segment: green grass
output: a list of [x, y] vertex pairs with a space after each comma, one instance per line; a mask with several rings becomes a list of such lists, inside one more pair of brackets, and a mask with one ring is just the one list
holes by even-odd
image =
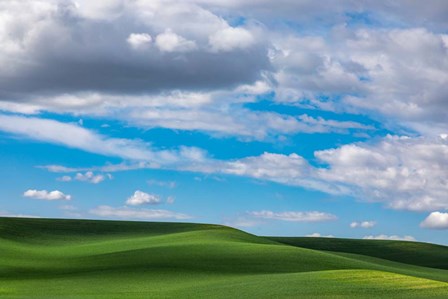
[[328, 238], [294, 237], [266, 237], [272, 240], [286, 244], [309, 249], [360, 254], [410, 264], [433, 268], [448, 269], [448, 247], [439, 245], [417, 242], [386, 240], [368, 240], [350, 239]]
[[[224, 226], [200, 224], [38, 219], [0, 218], [0, 298], [230, 298], [295, 298], [299, 297], [314, 298], [446, 298], [448, 294], [448, 270], [396, 262], [367, 255], [316, 250], [283, 244], [274, 240], [256, 236]], [[415, 258], [419, 258], [419, 253], [415, 251]]]

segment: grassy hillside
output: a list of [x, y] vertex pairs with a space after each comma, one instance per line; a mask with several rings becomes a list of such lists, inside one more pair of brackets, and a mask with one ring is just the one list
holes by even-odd
[[362, 255], [332, 253], [286, 245], [273, 240], [255, 236], [224, 226], [196, 224], [39, 219], [0, 218], [0, 298], [138, 298], [158, 297], [189, 298], [224, 298], [233, 297], [256, 298], [288, 297], [345, 298], [349, 297], [364, 298], [375, 297], [402, 298], [419, 298], [424, 297], [443, 298], [448, 295], [448, 270], [436, 269], [394, 262]]
[[328, 238], [292, 237], [266, 237], [269, 239], [286, 244], [304, 248], [319, 250], [360, 254], [410, 264], [433, 268], [448, 269], [448, 247], [439, 245], [417, 242], [386, 240], [368, 240], [350, 239]]

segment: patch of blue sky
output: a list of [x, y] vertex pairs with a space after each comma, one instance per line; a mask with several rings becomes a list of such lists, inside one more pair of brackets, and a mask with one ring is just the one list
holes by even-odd
[[358, 12], [352, 11], [350, 12], [346, 12], [345, 15], [346, 21], [346, 25], [350, 27], [377, 27], [381, 26], [381, 22], [370, 12], [364, 12], [366, 11]]
[[410, 26], [396, 18], [391, 18], [384, 14], [380, 14], [370, 11], [369, 12], [365, 11], [351, 11], [345, 13], [346, 25], [352, 28], [360, 28], [358, 27], [367, 28], [378, 29], [385, 28], [383, 29], [392, 28], [398, 28], [402, 29]]
[[248, 20], [246, 17], [239, 15], [226, 15], [222, 18], [224, 18], [230, 26], [235, 27], [240, 27], [246, 25]]

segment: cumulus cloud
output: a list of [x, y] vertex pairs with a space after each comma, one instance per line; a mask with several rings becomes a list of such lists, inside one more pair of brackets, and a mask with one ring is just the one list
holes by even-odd
[[151, 36], [149, 34], [145, 33], [131, 33], [126, 40], [129, 45], [134, 49], [142, 49], [147, 48], [150, 44], [152, 40]]
[[448, 166], [448, 145], [446, 141], [440, 138], [433, 139], [429, 138], [415, 138], [392, 136], [388, 136], [375, 143], [362, 143], [345, 145], [339, 148], [316, 152], [315, 156], [329, 165], [329, 169], [323, 168], [318, 170], [316, 175], [328, 182], [353, 186], [351, 192], [354, 196], [372, 201], [384, 202], [390, 207], [396, 209], [404, 209], [418, 211], [424, 211], [442, 208], [448, 208], [448, 202], [445, 195], [448, 191], [448, 174], [445, 170]]
[[108, 179], [112, 179], [112, 175], [110, 174], [95, 174], [91, 171], [88, 171], [84, 173], [77, 172], [73, 177], [67, 175], [57, 178], [57, 180], [64, 182], [69, 182], [74, 180], [79, 181], [86, 182], [94, 184], [97, 184], [102, 182]]
[[[444, 138], [436, 138], [387, 136], [374, 142], [350, 144], [337, 148], [315, 152], [315, 156], [322, 165], [321, 167], [312, 166], [302, 157], [296, 154], [289, 155], [266, 153], [259, 156], [249, 157], [218, 164], [215, 170], [210, 171], [267, 180], [288, 185], [299, 186], [332, 194], [349, 195], [366, 201], [383, 202], [388, 208], [422, 211], [448, 208], [448, 203], [446, 199], [448, 180], [447, 167], [448, 145]], [[357, 223], [357, 227], [369, 226], [370, 224]]]
[[128, 198], [126, 202], [127, 205], [134, 205], [153, 204], [157, 204], [161, 203], [161, 200], [159, 196], [154, 194], [149, 194], [139, 190], [135, 191], [133, 195]]
[[350, 189], [345, 186], [326, 182], [315, 175], [315, 169], [302, 157], [296, 154], [286, 155], [282, 154], [264, 153], [259, 156], [248, 157], [224, 163], [214, 171], [235, 175], [251, 177], [275, 182], [288, 185], [304, 187], [310, 189], [315, 189], [332, 194], [345, 194], [350, 193]]
[[[160, 1], [102, 1], [108, 4], [93, 4], [88, 1], [19, 1], [6, 0], [1, 3], [2, 20], [0, 34], [2, 45], [0, 52], [0, 64], [8, 67], [2, 68], [0, 84], [0, 101], [27, 101], [32, 104], [39, 94], [45, 96], [58, 95], [82, 91], [105, 91], [109, 93], [155, 93], [168, 89], [200, 89], [221, 87], [226, 88], [242, 83], [250, 83], [260, 77], [260, 72], [268, 67], [265, 45], [254, 46], [248, 51], [214, 52], [208, 50], [208, 37], [230, 25], [220, 16], [192, 2]], [[180, 60], [176, 52], [186, 53]], [[157, 47], [148, 47], [152, 42], [152, 36]], [[146, 51], [134, 51], [143, 47]], [[163, 31], [171, 27], [171, 31]]]
[[291, 102], [304, 107], [327, 110], [367, 113], [383, 121], [385, 116], [423, 134], [440, 134], [447, 130], [445, 118], [447, 87], [448, 77], [444, 70], [448, 66], [447, 35], [431, 32], [423, 28], [381, 29], [369, 27], [360, 29], [347, 26], [338, 26], [332, 29], [330, 37], [286, 35], [282, 34], [275, 38], [270, 57], [275, 70], [273, 75], [278, 83], [276, 88], [277, 100], [285, 102]]
[[154, 209], [138, 209], [127, 207], [99, 206], [89, 211], [90, 214], [102, 217], [110, 218], [131, 219], [153, 220], [170, 219], [183, 220], [193, 218], [186, 214], [179, 213], [166, 210]]
[[185, 52], [194, 50], [197, 47], [194, 41], [190, 41], [179, 35], [175, 33], [170, 29], [166, 29], [164, 33], [158, 34], [156, 38], [156, 45], [160, 51], [165, 52]]
[[420, 226], [424, 228], [435, 229], [448, 229], [448, 213], [446, 213], [435, 211], [437, 212], [433, 212], [429, 215], [427, 217], [423, 222], [421, 222]]
[[[367, 114], [395, 129], [399, 126], [419, 133], [421, 137], [388, 136], [366, 143], [350, 144], [315, 152], [316, 167], [297, 154], [268, 153], [226, 161], [209, 160], [205, 151], [194, 148], [159, 150], [142, 141], [109, 137], [76, 125], [47, 119], [0, 114], [0, 130], [18, 136], [128, 160], [118, 165], [109, 165], [108, 169], [164, 168], [243, 176], [384, 203], [389, 208], [419, 211], [447, 210], [447, 121], [448, 44], [446, 14], [448, 6], [444, 1], [407, 1], [399, 5], [374, 1], [324, 1], [326, 9], [314, 1], [227, 1], [196, 0], [188, 1], [86, 1], [21, 1], [5, 0], [0, 2], [0, 66], [0, 110], [33, 115], [45, 111], [116, 119], [130, 125], [148, 129], [161, 127], [176, 130], [199, 130], [215, 136], [235, 136], [244, 141], [273, 139], [299, 133], [358, 132], [369, 133], [376, 129], [361, 123], [324, 118], [313, 114], [289, 115], [252, 109], [246, 104], [259, 101], [262, 94], [269, 93], [277, 103], [310, 109]], [[49, 170], [63, 172], [80, 172], [82, 181], [90, 169], [75, 169], [52, 165]], [[275, 25], [279, 19], [292, 21], [292, 27]], [[242, 22], [237, 25], [229, 23], [236, 11]], [[362, 19], [387, 26], [374, 26], [356, 23]], [[310, 32], [296, 32], [301, 23], [311, 27]], [[60, 177], [64, 181], [76, 179], [76, 175]], [[313, 28], [318, 28], [326, 34], [316, 34]]]
[[26, 191], [23, 194], [24, 197], [34, 198], [36, 199], [52, 201], [57, 200], [71, 200], [71, 195], [64, 194], [64, 193], [58, 190], [51, 191], [43, 190], [30, 189]]
[[350, 225], [351, 228], [371, 228], [375, 226], [376, 224], [376, 222], [374, 221], [364, 221], [356, 222], [357, 221], [353, 222]]
[[402, 237], [397, 235], [389, 235], [382, 234], [378, 235], [372, 235], [364, 236], [363, 239], [382, 240], [392, 240], [409, 241], [415, 241], [417, 240], [413, 237], [408, 235]]
[[235, 49], [244, 49], [249, 47], [255, 43], [255, 39], [253, 35], [247, 30], [243, 28], [228, 27], [212, 34], [209, 38], [209, 43], [213, 51], [231, 51]]
[[256, 211], [248, 212], [248, 215], [258, 218], [277, 220], [285, 221], [298, 222], [313, 222], [330, 221], [338, 219], [335, 215], [328, 213], [316, 211], [308, 211], [304, 212], [300, 211], [275, 212], [265, 210], [262, 211]]
[[[422, 5], [412, 0], [399, 5], [362, 1], [354, 5], [353, 1], [325, 2], [325, 9], [311, 1], [282, 1], [274, 5], [268, 1], [197, 1], [105, 1], [99, 5], [86, 1], [20, 1], [4, 0], [2, 4], [0, 64], [5, 66], [0, 74], [0, 109], [24, 113], [36, 113], [42, 110], [89, 114], [102, 113], [114, 118], [120, 115], [135, 126], [195, 130], [233, 134], [243, 131], [245, 136], [255, 136], [259, 139], [269, 135], [270, 127], [258, 132], [254, 128], [265, 122], [281, 129], [284, 122], [286, 132], [274, 128], [275, 133], [296, 133], [309, 129], [335, 127], [324, 120], [303, 117], [297, 121], [284, 116], [265, 115], [259, 117], [253, 113], [250, 122], [257, 124], [248, 129], [238, 121], [247, 111], [236, 105], [221, 105], [231, 100], [225, 95], [198, 111], [189, 107], [175, 111], [169, 107], [147, 109], [148, 95], [164, 99], [167, 92], [178, 91], [229, 90], [235, 88], [241, 92], [252, 86], [251, 92], [274, 92], [276, 101], [316, 109], [368, 113], [380, 119], [386, 116], [425, 135], [446, 133], [447, 127], [445, 119], [447, 88], [447, 37], [440, 28], [446, 28], [445, 13], [448, 7], [443, 1], [432, 0], [430, 5]], [[324, 30], [326, 38], [319, 34], [294, 32], [299, 23]], [[373, 19], [381, 25], [380, 29], [369, 26], [351, 25], [354, 20]], [[291, 28], [274, 26], [278, 18], [293, 21]], [[227, 20], [237, 16], [245, 20], [239, 26], [230, 24]], [[223, 121], [215, 125], [210, 119]], [[148, 51], [133, 51], [142, 47]], [[398, 24], [390, 24], [391, 18]]]
[[112, 179], [112, 176], [109, 174], [96, 174], [96, 176], [93, 172], [89, 171], [85, 172], [87, 173], [77, 173], [74, 178], [75, 180], [88, 182], [90, 183], [97, 184], [107, 179]]
[[[106, 172], [134, 169], [162, 167], [173, 169], [203, 173], [225, 174], [248, 177], [294, 186], [298, 186], [335, 195], [347, 195], [367, 201], [382, 202], [389, 208], [419, 211], [427, 211], [448, 208], [448, 203], [445, 195], [448, 191], [447, 163], [448, 147], [446, 140], [442, 138], [417, 138], [394, 136], [387, 136], [374, 142], [350, 144], [337, 148], [314, 152], [321, 166], [312, 166], [302, 157], [296, 154], [284, 154], [264, 153], [258, 156], [247, 157], [233, 160], [217, 160], [204, 158], [208, 155], [194, 149], [185, 151], [180, 154], [184, 162], [180, 164], [156, 164], [145, 162], [104, 166], [96, 169]], [[63, 171], [68, 170], [63, 167], [55, 165], [51, 165], [47, 168], [52, 171]], [[73, 171], [78, 170], [67, 168]]]

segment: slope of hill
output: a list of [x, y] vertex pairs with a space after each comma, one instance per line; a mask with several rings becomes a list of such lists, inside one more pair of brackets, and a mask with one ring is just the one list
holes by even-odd
[[365, 255], [404, 263], [433, 268], [448, 269], [448, 247], [439, 245], [426, 243], [405, 241], [385, 240], [365, 240], [353, 239], [331, 238], [292, 237], [265, 237], [278, 242], [303, 248], [326, 251], [350, 253]]
[[444, 298], [448, 293], [448, 271], [394, 262], [361, 255], [337, 254], [287, 245], [224, 226], [200, 224], [44, 219], [0, 218], [0, 298], [129, 298], [167, 297], [178, 298], [223, 298], [234, 297], [255, 298], [288, 297], [345, 298], [349, 297], [364, 298], [375, 297], [402, 298]]

